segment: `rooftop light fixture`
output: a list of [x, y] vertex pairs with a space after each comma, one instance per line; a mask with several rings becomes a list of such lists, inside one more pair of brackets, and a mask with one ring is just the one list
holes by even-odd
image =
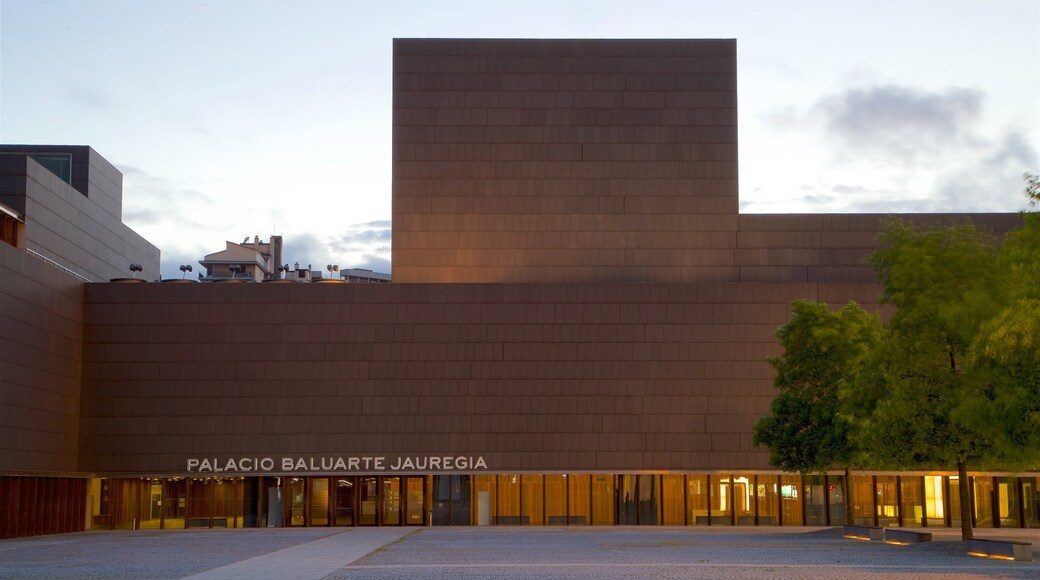
[[143, 267], [141, 265], [137, 264], [130, 264], [129, 266], [129, 270], [133, 273], [132, 278], [136, 280], [136, 276], [137, 272], [141, 272], [143, 271]]
[[193, 267], [190, 265], [181, 265], [179, 268], [182, 273], [182, 279], [184, 279], [186, 275], [186, 273], [191, 272], [193, 271]]

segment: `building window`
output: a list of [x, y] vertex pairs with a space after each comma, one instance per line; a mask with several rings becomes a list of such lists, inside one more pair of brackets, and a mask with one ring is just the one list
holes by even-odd
[[31, 154], [30, 157], [67, 183], [71, 185], [72, 161], [71, 155], [51, 154]]

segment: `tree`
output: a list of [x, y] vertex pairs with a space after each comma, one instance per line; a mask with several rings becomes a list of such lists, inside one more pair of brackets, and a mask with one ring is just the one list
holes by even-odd
[[858, 439], [874, 463], [897, 468], [957, 468], [959, 480], [962, 537], [966, 540], [972, 537], [967, 464], [990, 465], [1002, 462], [986, 429], [979, 429], [978, 421], [966, 420], [965, 405], [978, 399], [981, 377], [967, 354], [983, 326], [1002, 310], [997, 245], [992, 235], [977, 230], [970, 224], [920, 230], [901, 222], [892, 222], [881, 236], [881, 248], [870, 257], [883, 288], [882, 301], [897, 307], [890, 320], [884, 343], [873, 353], [864, 373], [856, 380], [856, 390], [874, 394]]
[[[773, 414], [755, 425], [755, 441], [770, 447], [772, 464], [794, 471], [822, 471], [835, 464], [904, 469], [958, 469], [962, 539], [973, 538], [968, 467], [999, 469], [1037, 468], [1040, 464], [1040, 212], [1023, 213], [1024, 225], [1006, 235], [1002, 244], [970, 224], [919, 229], [898, 221], [888, 224], [870, 261], [883, 288], [881, 301], [896, 307], [887, 325], [842, 325], [840, 314], [811, 303], [796, 304], [793, 319], [777, 333], [785, 355], [771, 360], [778, 373], [775, 384], [781, 392], [773, 403]], [[1026, 174], [1026, 194], [1033, 208], [1040, 204], [1040, 177]]]
[[[1024, 225], [1008, 233], [1001, 245], [999, 256], [1000, 297], [1004, 309], [981, 326], [969, 349], [969, 360], [978, 373], [978, 389], [960, 410], [960, 421], [972, 423], [975, 429], [985, 432], [998, 452], [1005, 457], [1004, 468], [1037, 468], [1040, 464], [1040, 211], [1023, 213]], [[1034, 208], [1040, 203], [1040, 178], [1026, 173], [1026, 194]]]
[[777, 372], [773, 385], [780, 391], [771, 404], [771, 415], [759, 419], [754, 428], [754, 444], [767, 446], [770, 451], [770, 463], [787, 471], [806, 473], [821, 473], [836, 465], [845, 466], [845, 522], [851, 522], [850, 474], [856, 451], [850, 436], [853, 424], [842, 410], [842, 392], [850, 380], [857, 376], [864, 360], [880, 339], [881, 328], [878, 316], [866, 312], [853, 302], [836, 312], [829, 311], [826, 304], [808, 301], [794, 301], [791, 320], [777, 330], [777, 337], [784, 350], [783, 356], [768, 359]]

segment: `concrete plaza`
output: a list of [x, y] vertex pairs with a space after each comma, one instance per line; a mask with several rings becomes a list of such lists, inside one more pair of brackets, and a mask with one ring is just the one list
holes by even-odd
[[[0, 577], [7, 578], [372, 578], [916, 578], [1040, 578], [1040, 562], [1014, 562], [986, 560], [967, 556], [955, 530], [932, 530], [937, 541], [908, 547], [844, 539], [835, 528], [637, 528], [631, 527], [497, 528], [431, 528], [273, 529], [107, 532], [90, 532], [0, 541]], [[978, 530], [979, 537], [998, 537], [1029, 541], [1040, 548], [1040, 530]]]

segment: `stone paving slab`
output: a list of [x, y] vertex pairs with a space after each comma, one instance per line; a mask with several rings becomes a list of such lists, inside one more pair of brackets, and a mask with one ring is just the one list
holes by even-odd
[[[536, 578], [540, 579], [679, 578], [763, 579], [792, 578], [930, 578], [957, 579], [980, 578], [1040, 579], [1040, 558], [1033, 562], [1005, 562], [968, 557], [956, 531], [940, 534], [935, 542], [905, 546], [843, 539], [840, 529], [803, 528], [563, 527], [497, 527], [489, 528], [335, 528], [89, 532], [0, 541], [0, 578], [350, 578], [354, 579], [487, 578]], [[1040, 530], [976, 530], [979, 537], [1008, 537], [1040, 544]]]
[[945, 541], [909, 546], [894, 546], [876, 542], [861, 542], [842, 538], [840, 530], [773, 529], [607, 528], [495, 528], [427, 528], [397, 543], [373, 553], [336, 572], [331, 578], [373, 579], [396, 578], [554, 578], [571, 579], [628, 578], [858, 578], [1040, 578], [1040, 563], [1002, 562], [968, 557], [961, 542]]
[[386, 545], [395, 542], [417, 530], [413, 528], [377, 528], [364, 530], [350, 529], [325, 538], [301, 544], [214, 569], [188, 577], [193, 580], [250, 580], [260, 578], [290, 578], [298, 580], [318, 580]]
[[158, 578], [180, 578], [339, 533], [336, 529], [310, 528], [306, 529], [222, 529], [110, 531], [95, 531], [4, 540], [0, 541], [0, 578], [96, 578], [103, 579]]

